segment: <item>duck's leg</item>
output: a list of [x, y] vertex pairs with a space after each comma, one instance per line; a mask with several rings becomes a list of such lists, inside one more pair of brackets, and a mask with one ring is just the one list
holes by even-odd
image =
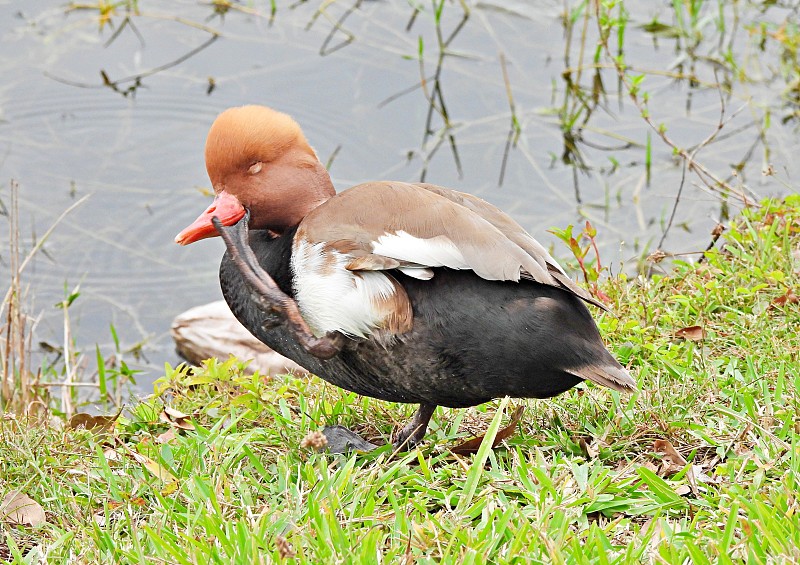
[[396, 449], [403, 449], [412, 448], [422, 441], [426, 433], [429, 422], [437, 406], [434, 404], [426, 404], [422, 403], [410, 421], [400, 430], [396, 434], [393, 441]]
[[235, 265], [254, 294], [261, 309], [270, 319], [274, 326], [283, 325], [290, 330], [301, 345], [311, 354], [320, 359], [330, 359], [339, 353], [345, 341], [344, 336], [338, 333], [315, 337], [302, 317], [295, 301], [281, 290], [269, 274], [260, 266], [249, 244], [248, 230], [249, 210], [242, 219], [233, 226], [224, 226], [217, 217], [212, 218], [213, 224], [223, 239]]

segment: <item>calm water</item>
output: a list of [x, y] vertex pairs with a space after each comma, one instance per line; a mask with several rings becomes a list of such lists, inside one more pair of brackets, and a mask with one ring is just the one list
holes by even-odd
[[[419, 180], [435, 138], [424, 139], [429, 102], [420, 88], [419, 45], [423, 39], [426, 78], [434, 76], [437, 54], [435, 24], [429, 12], [418, 14], [407, 31], [413, 10], [406, 2], [364, 1], [340, 24], [354, 40], [323, 56], [320, 47], [334, 48], [349, 36], [332, 25], [355, 5], [349, 0], [333, 3], [324, 15], [314, 18], [318, 2], [281, 3], [271, 22], [268, 2], [255, 2], [219, 17], [209, 5], [183, 1], [139, 1], [140, 12], [126, 25], [122, 9], [100, 30], [97, 11], [67, 11], [62, 2], [0, 0], [0, 199], [7, 205], [10, 178], [20, 183], [20, 215], [26, 249], [71, 204], [86, 194], [91, 197], [60, 224], [24, 278], [34, 313], [40, 314], [35, 341], [62, 342], [61, 312], [52, 306], [78, 284], [82, 294], [70, 310], [78, 348], [112, 350], [109, 323], [116, 327], [124, 348], [142, 342], [145, 359], [129, 362], [144, 370], [143, 386], [158, 375], [164, 361], [177, 362], [168, 330], [172, 318], [187, 308], [220, 298], [216, 270], [224, 245], [217, 239], [179, 248], [172, 237], [210, 203], [202, 155], [205, 133], [217, 113], [232, 105], [261, 102], [296, 116], [323, 161], [335, 156], [330, 170], [338, 189], [373, 179]], [[648, 186], [644, 167], [648, 130], [629, 101], [620, 102], [613, 70], [600, 72], [607, 94], [585, 123], [579, 148], [585, 171], [566, 161], [559, 108], [575, 104], [563, 78], [564, 69], [592, 63], [597, 33], [590, 25], [583, 60], [579, 49], [583, 17], [577, 18], [569, 44], [563, 23], [563, 2], [470, 2], [471, 16], [452, 42], [440, 77], [462, 170], [460, 174], [447, 142], [429, 159], [427, 181], [477, 194], [505, 209], [545, 244], [555, 244], [547, 229], [591, 219], [598, 229], [604, 258], [616, 270], [635, 270], [636, 259], [657, 245], [682, 176], [669, 148], [653, 137], [651, 181]], [[627, 61], [644, 70], [659, 70], [644, 81], [654, 117], [680, 145], [697, 144], [716, 128], [720, 113], [720, 95], [703, 84], [732, 78], [733, 94], [726, 99], [726, 118], [739, 111], [698, 159], [720, 177], [728, 178], [734, 164], [743, 163], [735, 180], [760, 197], [786, 193], [800, 170], [796, 121], [783, 93], [791, 79], [781, 75], [778, 43], [770, 35], [763, 53], [750, 27], [758, 20], [773, 34], [783, 21], [796, 22], [797, 2], [761, 8], [743, 2], [709, 3], [698, 27], [711, 38], [687, 56], [685, 40], [648, 34], [639, 27], [655, 20], [675, 24], [671, 1], [627, 3], [631, 12], [626, 48]], [[720, 213], [720, 200], [688, 176], [675, 224], [662, 248], [676, 253], [704, 248]], [[510, 153], [502, 186], [497, 186], [511, 117], [499, 54], [504, 55], [521, 129], [518, 145]], [[113, 81], [164, 66], [170, 67], [145, 77], [128, 96], [103, 85], [101, 70]], [[458, 3], [445, 5], [442, 28], [448, 36], [463, 14]], [[728, 48], [751, 81], [743, 84], [720, 63]], [[700, 84], [695, 89], [669, 75], [693, 66]], [[212, 28], [220, 38], [177, 65], [168, 65], [210, 40]], [[7, 250], [1, 248], [0, 275], [8, 277]], [[578, 82], [591, 86], [595, 72], [587, 67]], [[760, 174], [767, 161], [775, 167], [777, 178]], [[117, 85], [122, 92], [136, 84], [131, 80]], [[556, 256], [569, 254], [557, 244]]]

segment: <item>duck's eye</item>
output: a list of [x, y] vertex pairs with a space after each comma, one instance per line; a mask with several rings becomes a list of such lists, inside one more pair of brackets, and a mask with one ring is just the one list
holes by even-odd
[[257, 161], [250, 165], [249, 169], [248, 170], [249, 174], [254, 175], [258, 173], [262, 170], [263, 164], [261, 161]]

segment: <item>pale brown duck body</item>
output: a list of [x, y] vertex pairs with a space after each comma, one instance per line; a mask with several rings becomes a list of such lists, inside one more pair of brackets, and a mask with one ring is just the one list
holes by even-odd
[[300, 323], [321, 340], [336, 341], [335, 354], [312, 353], [291, 327], [264, 323], [269, 317], [253, 296], [253, 285], [227, 252], [219, 271], [224, 296], [236, 317], [260, 340], [331, 383], [351, 391], [385, 400], [421, 404], [417, 417], [399, 434], [399, 440], [419, 441], [435, 406], [467, 407], [504, 395], [542, 398], [557, 395], [585, 379], [621, 391], [635, 388], [633, 379], [606, 350], [584, 301], [604, 307], [565, 274], [544, 248], [503, 212], [478, 198], [433, 185], [386, 182], [364, 183], [336, 195], [329, 177], [293, 119], [267, 108], [252, 106], [224, 111], [212, 126], [206, 146], [207, 168], [217, 196], [213, 205], [175, 239], [184, 244], [217, 234], [210, 218], [215, 216], [227, 227], [241, 221], [249, 209], [250, 245], [258, 262], [285, 294], [277, 303], [294, 302], [302, 315]]

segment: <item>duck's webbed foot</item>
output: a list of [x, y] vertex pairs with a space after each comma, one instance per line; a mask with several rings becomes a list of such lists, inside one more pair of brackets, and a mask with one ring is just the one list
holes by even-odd
[[331, 333], [321, 337], [315, 337], [302, 317], [296, 302], [282, 291], [271, 277], [259, 264], [249, 244], [248, 225], [250, 215], [248, 210], [244, 217], [232, 226], [224, 226], [217, 217], [211, 218], [214, 226], [223, 239], [234, 264], [242, 275], [248, 286], [255, 296], [260, 308], [269, 320], [268, 324], [271, 328], [282, 324], [290, 330], [301, 345], [311, 354], [320, 359], [330, 359], [339, 353], [345, 342], [345, 337], [338, 333]]
[[436, 408], [436, 404], [420, 404], [420, 406], [410, 421], [400, 430], [396, 434], [393, 441], [395, 448], [399, 450], [406, 450], [414, 447], [421, 442], [426, 433], [429, 422]]

